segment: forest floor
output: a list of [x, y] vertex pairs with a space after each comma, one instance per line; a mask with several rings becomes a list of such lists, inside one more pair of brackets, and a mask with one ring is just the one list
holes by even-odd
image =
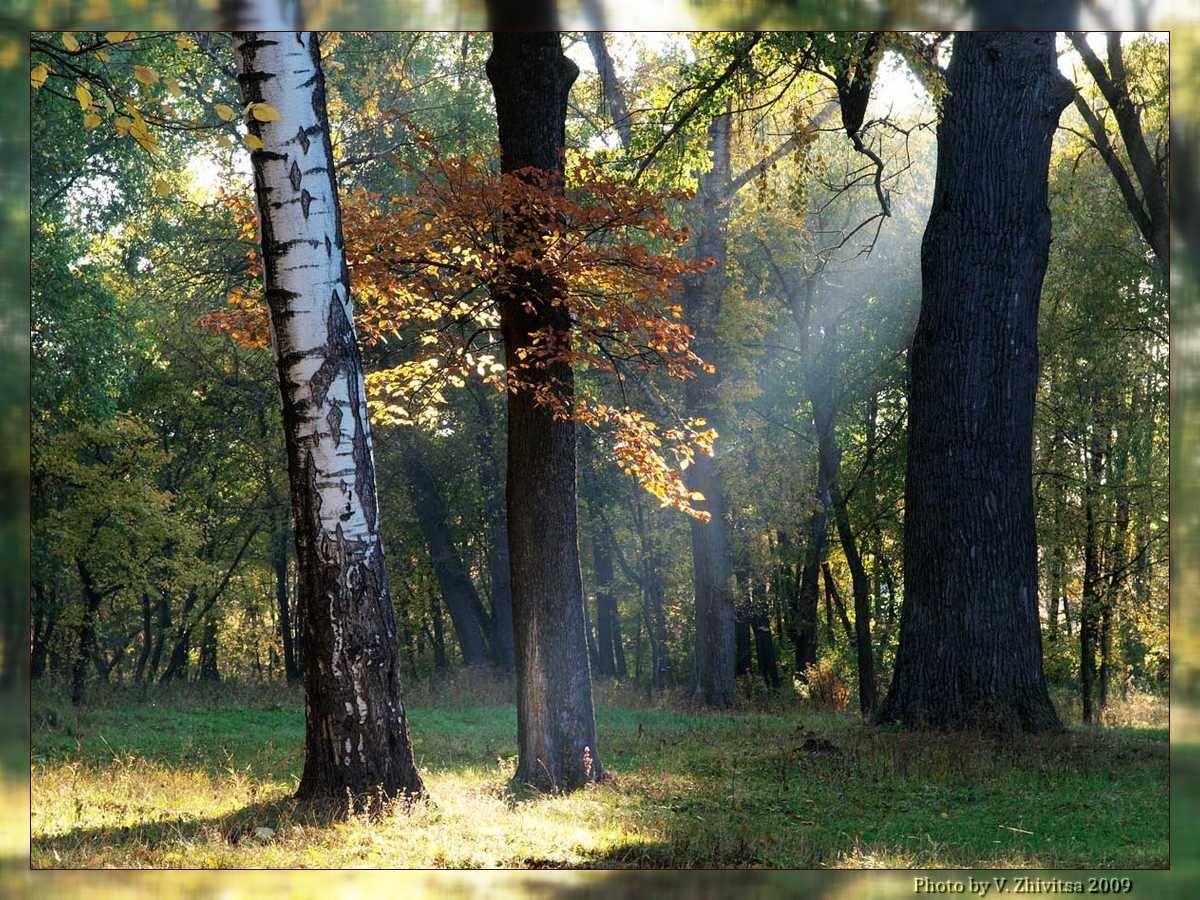
[[596, 706], [601, 756], [614, 778], [569, 796], [541, 796], [513, 789], [516, 719], [514, 707], [476, 690], [410, 691], [409, 712], [416, 754], [432, 803], [330, 822], [308, 818], [290, 800], [302, 767], [303, 709], [298, 690], [226, 686], [110, 691], [77, 712], [56, 693], [38, 688], [33, 694], [31, 856], [32, 867], [338, 867], [453, 868], [500, 867], [891, 867], [1148, 868], [1168, 865], [1168, 737], [1164, 702], [1129, 709], [1125, 727], [1072, 728], [1063, 735], [1001, 740], [987, 736], [910, 733], [864, 726], [854, 714], [802, 708], [720, 714], [653, 706], [601, 685]]

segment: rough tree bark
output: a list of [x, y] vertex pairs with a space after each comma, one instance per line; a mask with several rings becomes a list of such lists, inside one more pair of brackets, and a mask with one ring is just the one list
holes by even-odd
[[263, 143], [252, 155], [268, 306], [281, 392], [299, 574], [298, 590], [305, 643], [306, 757], [297, 797], [306, 802], [338, 806], [370, 796], [420, 796], [425, 792], [415, 765], [400, 685], [395, 622], [384, 564], [363, 373], [355, 334], [317, 34], [305, 32], [238, 32], [233, 41], [244, 102], [269, 104], [280, 114], [272, 122], [249, 117], [250, 129]]
[[[570, 790], [603, 776], [597, 745], [585, 630], [585, 613], [578, 544], [574, 421], [557, 419], [526, 390], [508, 392], [508, 445], [507, 502], [518, 695], [518, 780], [545, 790]], [[558, 32], [495, 33], [486, 72], [495, 94], [502, 172], [515, 174], [531, 167], [548, 173], [562, 187], [567, 97], [579, 69], [563, 54]], [[498, 298], [508, 370], [528, 382], [545, 385], [570, 406], [574, 391], [574, 376], [569, 364], [559, 362], [540, 368], [521, 360], [538, 331], [569, 341], [570, 317], [560, 300], [563, 287], [554, 276], [511, 265]], [[503, 223], [507, 249], [532, 252], [518, 213], [513, 210]]]
[[893, 682], [878, 718], [914, 726], [953, 728], [988, 726], [1038, 731], [1062, 727], [1045, 686], [1037, 599], [1037, 570], [1032, 468], [1034, 398], [1038, 374], [1037, 313], [1049, 249], [1048, 167], [1053, 131], [1074, 90], [1056, 67], [1054, 32], [957, 34], [947, 77], [949, 92], [939, 129], [935, 194], [922, 246], [922, 305], [911, 351], [904, 537], [904, 602]]

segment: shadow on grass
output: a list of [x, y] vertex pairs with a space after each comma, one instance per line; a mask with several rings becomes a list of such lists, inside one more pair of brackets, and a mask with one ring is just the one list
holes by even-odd
[[[286, 828], [324, 828], [333, 826], [347, 819], [347, 805], [343, 803], [316, 804], [299, 802], [292, 795], [273, 800], [248, 804], [227, 814], [207, 817], [197, 816], [166, 817], [130, 825], [82, 827], [54, 835], [36, 836], [31, 841], [32, 855], [43, 862], [31, 864], [34, 869], [55, 869], [54, 865], [44, 863], [47, 857], [56, 859], [73, 854], [83, 845], [107, 847], [137, 847], [158, 848], [168, 844], [187, 845], [215, 838], [230, 846], [270, 842], [276, 833]], [[382, 817], [408, 802], [398, 800], [357, 812], [357, 816]], [[193, 867], [185, 859], [181, 867]]]

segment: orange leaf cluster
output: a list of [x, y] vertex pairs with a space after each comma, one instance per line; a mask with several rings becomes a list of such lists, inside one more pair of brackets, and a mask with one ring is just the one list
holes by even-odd
[[[347, 259], [353, 278], [357, 334], [370, 353], [387, 362], [366, 377], [372, 418], [383, 424], [434, 424], [448, 392], [474, 377], [501, 390], [528, 392], [555, 415], [595, 427], [609, 437], [617, 464], [663, 502], [702, 519], [709, 515], [693, 506], [701, 497], [684, 486], [682, 473], [697, 452], [710, 453], [715, 433], [693, 422], [663, 429], [634, 409], [612, 407], [588, 395], [572, 397], [555, 374], [568, 365], [575, 372], [594, 370], [614, 377], [623, 388], [628, 378], [657, 371], [679, 381], [712, 369], [691, 350], [692, 336], [674, 296], [682, 279], [707, 265], [679, 259], [673, 252], [688, 238], [685, 230], [671, 226], [666, 204], [683, 196], [653, 192], [610, 177], [586, 157], [573, 164], [565, 193], [550, 174], [533, 170], [501, 175], [479, 158], [442, 158], [426, 143], [429, 161], [423, 169], [406, 168], [414, 187], [407, 195], [386, 197], [359, 191], [346, 197], [342, 209]], [[514, 359], [505, 360], [500, 330], [500, 302], [522, 303], [530, 310], [546, 298], [545, 284], [554, 284], [549, 303], [561, 310], [566, 327], [541, 329], [532, 334]], [[228, 309], [206, 317], [205, 324], [244, 342], [263, 342], [266, 314], [247, 294], [234, 293]]]

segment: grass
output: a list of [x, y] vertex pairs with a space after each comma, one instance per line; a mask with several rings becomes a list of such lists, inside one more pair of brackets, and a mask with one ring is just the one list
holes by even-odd
[[44, 691], [35, 694], [32, 751], [32, 867], [397, 867], [401, 868], [722, 867], [904, 867], [1141, 868], [1168, 864], [1166, 732], [1160, 725], [1070, 731], [1058, 736], [1000, 740], [982, 735], [913, 734], [865, 727], [848, 714], [798, 709], [717, 714], [648, 706], [614, 692], [602, 693], [597, 712], [602, 757], [615, 779], [569, 796], [539, 796], [511, 789], [509, 778], [515, 767], [515, 709], [468, 692], [439, 697], [415, 691], [410, 713], [415, 749], [433, 803], [335, 822], [308, 819], [291, 800], [302, 765], [303, 714], [298, 695], [287, 691], [223, 688], [216, 692], [174, 691], [155, 701], [119, 690], [79, 713]]

